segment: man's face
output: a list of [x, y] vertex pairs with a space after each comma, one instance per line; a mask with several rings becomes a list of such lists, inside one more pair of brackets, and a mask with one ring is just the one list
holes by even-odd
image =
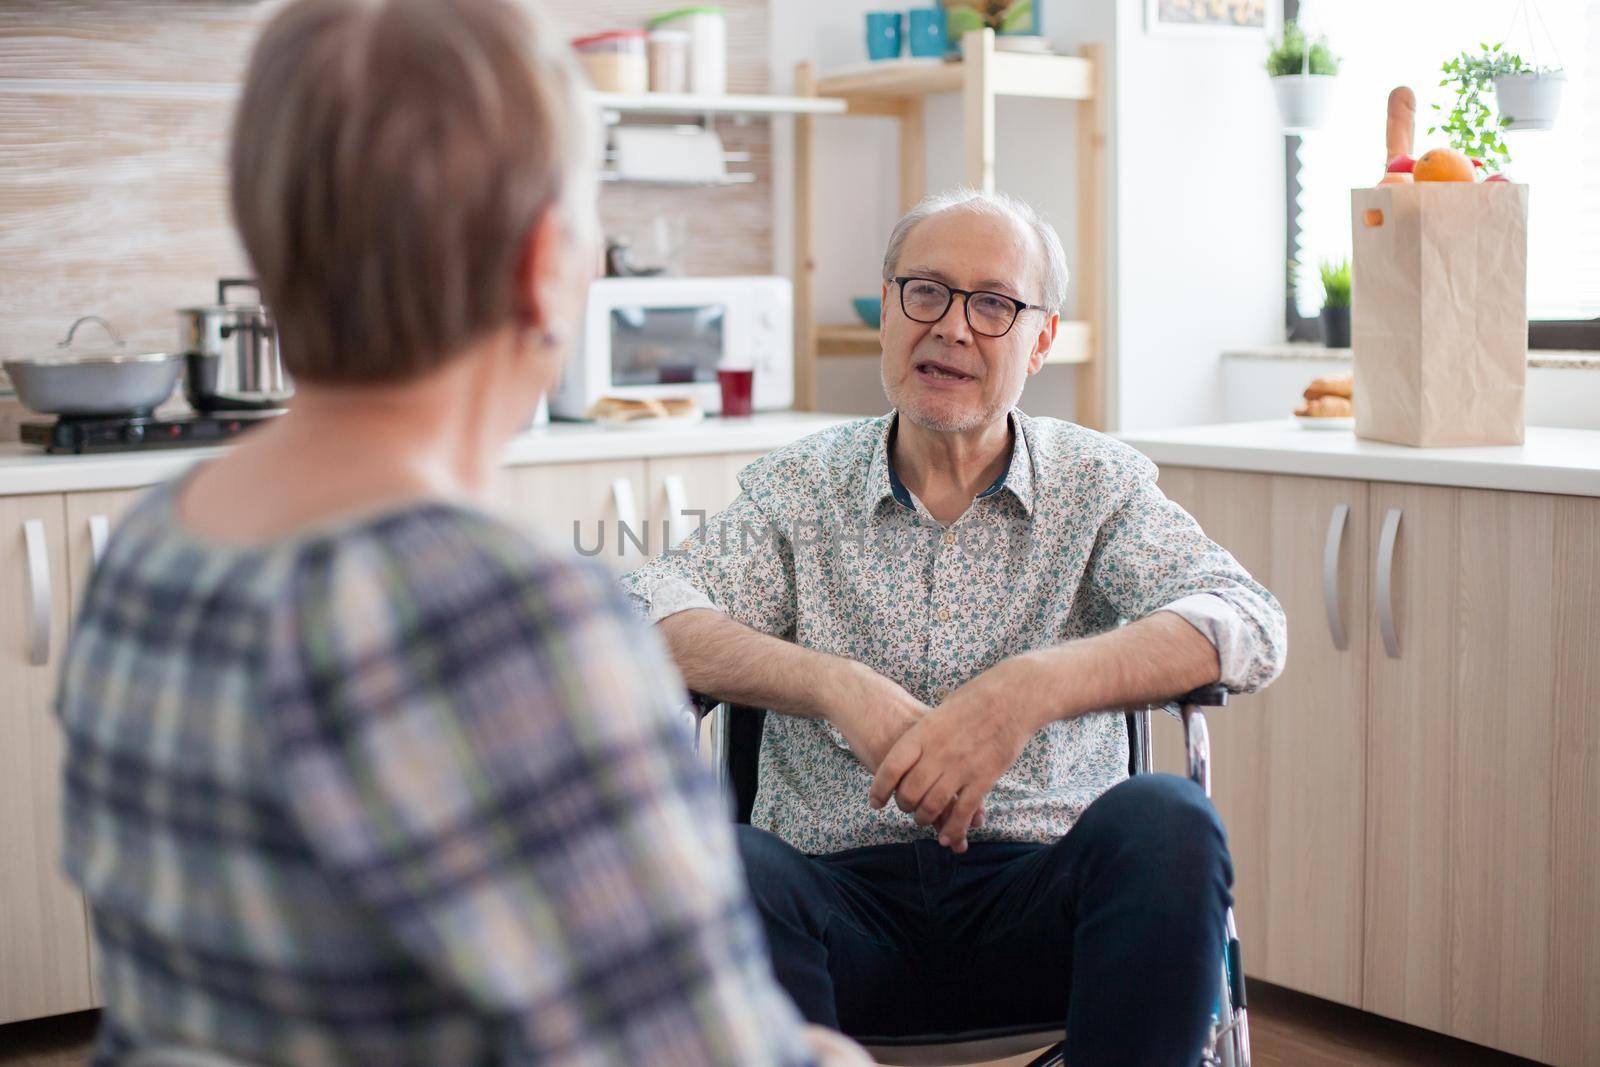
[[[957, 294], [937, 323], [915, 322], [903, 312], [901, 286], [887, 281], [883, 287], [883, 313], [880, 328], [883, 385], [893, 407], [918, 426], [938, 432], [961, 432], [976, 429], [1001, 418], [1016, 404], [1028, 376], [1038, 371], [1054, 337], [1058, 316], [1038, 310], [1023, 310], [1005, 335], [991, 338], [973, 330], [965, 313], [965, 298]], [[1033, 304], [1042, 302], [1043, 256], [1036, 236], [1008, 216], [957, 207], [932, 216], [919, 223], [906, 238], [895, 275], [934, 279], [956, 288], [1000, 293]], [[976, 308], [972, 318], [982, 324]]]

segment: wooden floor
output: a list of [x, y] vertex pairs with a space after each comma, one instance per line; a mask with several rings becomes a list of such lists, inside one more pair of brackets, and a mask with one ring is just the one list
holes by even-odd
[[[1255, 1067], [1512, 1067], [1534, 1063], [1257, 982], [1248, 987]], [[95, 1028], [96, 1012], [0, 1027], [0, 1067], [76, 1067], [83, 1062]], [[1030, 1056], [1004, 1061], [1005, 1067], [1022, 1067]]]

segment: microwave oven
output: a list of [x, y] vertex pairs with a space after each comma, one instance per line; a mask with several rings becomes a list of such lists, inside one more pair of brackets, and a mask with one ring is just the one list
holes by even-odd
[[551, 416], [580, 420], [595, 401], [605, 395], [638, 398], [692, 395], [704, 412], [720, 412], [719, 367], [754, 369], [752, 406], [759, 411], [791, 408], [794, 400], [792, 298], [790, 281], [774, 276], [735, 277], [629, 277], [597, 279], [591, 284], [581, 331], [548, 403]]

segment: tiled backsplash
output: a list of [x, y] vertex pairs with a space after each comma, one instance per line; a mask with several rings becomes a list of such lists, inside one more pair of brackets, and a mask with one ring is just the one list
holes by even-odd
[[[163, 350], [175, 343], [177, 307], [214, 302], [216, 278], [248, 272], [227, 214], [224, 162], [232, 102], [255, 32], [281, 0], [7, 0], [0, 4], [0, 359], [53, 347], [75, 317], [93, 312], [110, 319], [138, 346]], [[717, 124], [729, 150], [749, 152], [756, 182], [712, 189], [679, 189], [608, 185], [601, 194], [601, 213], [608, 232], [639, 232], [658, 214], [685, 218], [690, 238], [681, 260], [686, 274], [764, 273], [772, 269], [770, 138], [765, 122], [737, 126], [730, 121]], [[766, 0], [723, 0], [728, 20], [728, 85], [731, 92], [764, 92], [768, 89]], [[541, 7], [562, 38], [612, 28], [641, 26], [650, 15], [673, 7], [672, 0], [607, 0], [574, 4], [552, 2]]]

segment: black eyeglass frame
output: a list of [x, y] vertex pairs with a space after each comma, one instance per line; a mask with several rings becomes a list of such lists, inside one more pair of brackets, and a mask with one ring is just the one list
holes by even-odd
[[[938, 279], [919, 276], [897, 276], [889, 279], [899, 287], [902, 312], [909, 320], [925, 324], [937, 323], [945, 316], [957, 295], [963, 296], [963, 315], [974, 333], [991, 338], [1003, 337], [1010, 332], [1023, 311], [1030, 310], [1048, 310], [1042, 305], [1034, 305], [1003, 293], [987, 290], [972, 291], [954, 287]], [[911, 315], [905, 306], [905, 283], [913, 280], [927, 282], [942, 286], [948, 291], [947, 301], [938, 314], [931, 319], [921, 319]], [[1011, 303], [1015, 309], [1012, 319], [1004, 330], [996, 335], [977, 328], [970, 316], [971, 298], [977, 295], [993, 296]]]

